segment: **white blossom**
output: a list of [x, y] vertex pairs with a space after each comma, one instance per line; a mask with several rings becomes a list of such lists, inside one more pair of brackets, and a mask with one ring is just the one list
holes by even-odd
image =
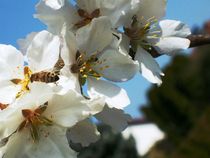
[[76, 6], [74, 6], [67, 0], [53, 0], [55, 1], [49, 0], [40, 0], [36, 7], [37, 13], [35, 17], [40, 19], [42, 21], [47, 25], [49, 30], [55, 33], [59, 34], [61, 31], [64, 24], [67, 24], [67, 26], [69, 30], [73, 30], [86, 26], [91, 23], [93, 19], [102, 18], [102, 17], [106, 17], [110, 20], [113, 29], [117, 28], [123, 24], [127, 20], [129, 15], [133, 15], [130, 13], [132, 9], [138, 3], [140, 3], [135, 0], [130, 1], [126, 0], [77, 0], [77, 2]]
[[116, 45], [111, 46], [110, 47], [111, 43], [116, 43], [118, 42], [113, 42], [115, 39], [109, 31], [111, 26], [109, 20], [105, 17], [98, 19], [94, 19], [90, 25], [91, 26], [84, 27], [78, 30], [76, 37], [70, 32], [64, 32], [65, 42], [66, 40], [66, 46], [61, 53], [64, 60], [66, 66], [65, 70], [78, 77], [81, 88], [84, 84], [88, 83], [88, 93], [91, 98], [97, 96], [105, 97], [107, 104], [111, 107], [121, 108], [127, 106], [130, 102], [127, 95], [125, 90], [107, 81], [100, 79], [104, 78], [112, 81], [119, 82], [126, 81], [130, 79], [135, 75], [138, 70], [138, 63], [132, 60], [127, 53], [121, 52]]
[[124, 32], [123, 39], [121, 45], [122, 49], [128, 50], [130, 47], [136, 53], [135, 58], [139, 63], [140, 67], [140, 71], [141, 75], [151, 82], [159, 85], [162, 83], [161, 76], [164, 75], [161, 70], [158, 64], [149, 52], [153, 49], [157, 51], [161, 54], [171, 54], [180, 50], [186, 49], [190, 46], [190, 41], [186, 37], [191, 34], [189, 27], [179, 21], [169, 20], [164, 20], [157, 22], [165, 15], [166, 1], [164, 0], [159, 0], [155, 1], [151, 0], [143, 0], [139, 3], [137, 11], [133, 16], [130, 26], [126, 24], [124, 26]]
[[7, 137], [5, 144], [6, 148], [4, 152], [4, 157], [7, 158], [15, 157], [19, 158], [25, 157], [29, 158], [34, 157], [47, 157], [51, 158], [54, 157], [65, 158], [69, 158], [76, 157], [76, 154], [69, 147], [66, 137], [66, 132], [67, 128], [71, 128], [79, 122], [90, 116], [92, 112], [89, 106], [93, 107], [97, 105], [90, 105], [93, 104], [100, 104], [104, 105], [104, 102], [89, 102], [83, 98], [80, 94], [78, 94], [73, 91], [70, 91], [64, 95], [55, 95], [48, 101], [42, 105], [37, 105], [33, 99], [30, 103], [23, 105], [15, 104], [10, 106], [4, 110], [0, 114], [1, 118], [0, 121], [1, 125], [0, 130], [1, 136], [0, 138], [2, 143]]

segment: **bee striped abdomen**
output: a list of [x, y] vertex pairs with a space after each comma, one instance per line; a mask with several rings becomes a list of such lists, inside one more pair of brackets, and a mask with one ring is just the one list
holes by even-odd
[[31, 79], [30, 77], [31, 82], [39, 82], [52, 83], [57, 82], [59, 80], [59, 76], [56, 74], [52, 72], [37, 72], [39, 73], [35, 73], [31, 75]]

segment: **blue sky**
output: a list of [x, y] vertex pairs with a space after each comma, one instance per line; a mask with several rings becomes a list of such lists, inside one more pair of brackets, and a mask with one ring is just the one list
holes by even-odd
[[[33, 15], [35, 12], [34, 6], [39, 1], [33, 0], [1, 0], [0, 11], [0, 43], [5, 44], [9, 44], [13, 45], [17, 47], [16, 41], [20, 38], [24, 38], [28, 33], [35, 31], [39, 31], [46, 28], [43, 24], [36, 19], [33, 19]], [[210, 10], [209, 8], [210, 4], [210, 0], [168, 0], [167, 14], [165, 18], [170, 19], [180, 20], [184, 22], [190, 26], [198, 25], [202, 25], [205, 20], [210, 19]], [[146, 93], [147, 89], [152, 85], [144, 79], [138, 74], [135, 78], [127, 83], [119, 84], [127, 90], [129, 95], [131, 99], [131, 105], [125, 110], [129, 113], [134, 117], [138, 117], [140, 114], [138, 110], [139, 106], [146, 102]], [[159, 57], [158, 61], [162, 67], [166, 65], [170, 60], [170, 57], [163, 56], [165, 57]]]

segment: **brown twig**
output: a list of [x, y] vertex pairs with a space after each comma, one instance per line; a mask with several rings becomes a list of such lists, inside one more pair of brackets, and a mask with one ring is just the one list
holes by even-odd
[[145, 118], [135, 118], [137, 119], [133, 119], [130, 121], [128, 123], [129, 126], [142, 125], [151, 123], [151, 121], [149, 121]]
[[190, 47], [193, 48], [191, 47], [196, 47], [205, 45], [210, 44], [210, 35], [192, 35], [187, 38], [191, 41]]
[[[191, 35], [187, 37], [191, 42], [190, 47], [190, 48], [202, 46], [210, 44], [210, 35]], [[150, 52], [153, 57], [156, 58], [162, 55], [163, 54], [160, 54], [153, 48], [151, 52]]]

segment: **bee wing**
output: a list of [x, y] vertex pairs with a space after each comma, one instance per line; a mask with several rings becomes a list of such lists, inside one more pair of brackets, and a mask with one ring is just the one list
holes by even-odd
[[64, 61], [61, 56], [61, 51], [63, 47], [63, 41], [62, 43], [63, 39], [61, 37], [60, 41], [61, 39], [61, 44], [59, 50], [59, 58], [55, 65], [54, 66], [53, 71], [54, 73], [59, 75], [60, 73], [60, 71], [65, 65]]
[[53, 70], [51, 71], [57, 74], [59, 74], [61, 69], [63, 68], [65, 64], [64, 65], [64, 61], [61, 57], [60, 55], [58, 60], [54, 66]]
[[[64, 67], [64, 62], [62, 58], [59, 58], [57, 62], [56, 63], [53, 68], [50, 69], [46, 69], [39, 72], [35, 72], [32, 74], [35, 74], [43, 72], [51, 72], [57, 74], [55, 75], [59, 75], [60, 74], [60, 70]], [[16, 79], [11, 81], [14, 83], [18, 82], [18, 79], [16, 82]]]

